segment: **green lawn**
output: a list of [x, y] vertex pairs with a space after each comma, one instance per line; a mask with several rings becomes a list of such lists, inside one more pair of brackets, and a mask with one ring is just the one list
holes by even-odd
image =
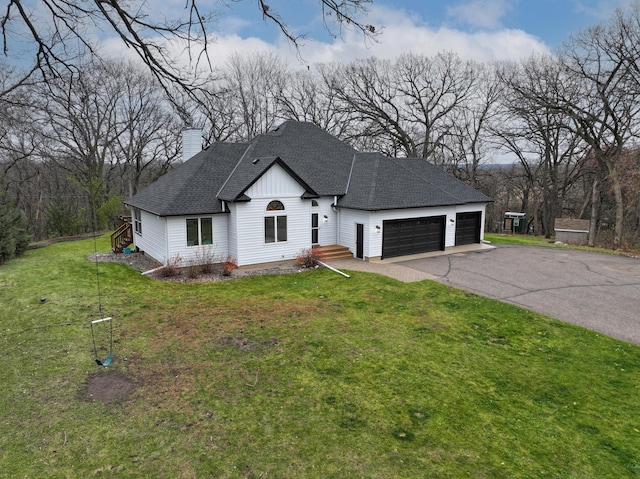
[[528, 235], [522, 234], [504, 235], [498, 234], [485, 234], [484, 239], [493, 244], [508, 244], [534, 246], [544, 246], [560, 248], [567, 248], [609, 254], [625, 254], [624, 250], [617, 251], [610, 249], [599, 247], [578, 246], [574, 245], [555, 243], [553, 238], [550, 239], [543, 236]]
[[[94, 249], [91, 239], [43, 247], [0, 267], [0, 477], [13, 477], [412, 478], [616, 478], [640, 476], [640, 348], [518, 308], [428, 281], [406, 285], [384, 277], [352, 271], [350, 280], [326, 270], [215, 283], [171, 283], [152, 280], [120, 264], [99, 264], [104, 314], [115, 318], [114, 364], [105, 369], [94, 364], [89, 320], [98, 318], [95, 265], [85, 259]], [[96, 374], [128, 378], [136, 387], [126, 399], [108, 402], [87, 400], [86, 383]], [[100, 355], [105, 355], [104, 331], [99, 331]], [[107, 251], [107, 239], [102, 237], [98, 248]]]

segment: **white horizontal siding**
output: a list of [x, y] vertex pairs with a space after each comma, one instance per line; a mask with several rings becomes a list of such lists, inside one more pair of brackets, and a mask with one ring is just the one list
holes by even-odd
[[[168, 259], [182, 258], [178, 266], [186, 266], [195, 262], [202, 262], [202, 259], [212, 260], [211, 259], [219, 260], [226, 257], [229, 253], [228, 236], [228, 221], [226, 213], [216, 215], [186, 216], [176, 216], [167, 218], [168, 246]], [[213, 238], [213, 245], [187, 246], [186, 223], [186, 218], [212, 218]]]
[[227, 206], [230, 212], [227, 216], [228, 216], [228, 255], [232, 257], [237, 259], [238, 253], [237, 216], [237, 205], [233, 203], [229, 203]]
[[[167, 255], [166, 218], [157, 216], [151, 213], [145, 211], [141, 211], [141, 221], [142, 235], [134, 233], [133, 237], [136, 248], [160, 262], [165, 263]], [[134, 217], [133, 210], [132, 217]]]
[[360, 223], [364, 225], [364, 237], [363, 254], [365, 258], [370, 257], [369, 251], [371, 242], [370, 231], [370, 213], [365, 211], [346, 209], [339, 209], [339, 244], [348, 248], [355, 257], [356, 251], [356, 224]]
[[337, 232], [338, 228], [337, 214], [331, 206], [333, 203], [333, 197], [324, 197], [316, 200], [318, 203], [318, 207], [312, 207], [309, 216], [312, 213], [318, 213], [319, 217], [319, 244], [322, 246], [338, 244]]

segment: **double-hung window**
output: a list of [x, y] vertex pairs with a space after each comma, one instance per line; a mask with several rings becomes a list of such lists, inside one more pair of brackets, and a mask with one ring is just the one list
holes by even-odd
[[212, 218], [190, 218], [186, 219], [187, 246], [210, 245], [213, 243]]
[[134, 218], [134, 230], [136, 234], [141, 235], [142, 235], [142, 225], [141, 214], [141, 210], [137, 208], [133, 208]]
[[275, 200], [267, 204], [266, 215], [264, 221], [265, 243], [274, 243], [287, 241], [287, 217], [285, 212], [285, 208], [282, 202]]

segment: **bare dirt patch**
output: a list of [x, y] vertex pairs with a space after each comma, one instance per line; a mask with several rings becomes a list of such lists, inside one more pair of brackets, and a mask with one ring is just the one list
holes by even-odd
[[85, 386], [80, 392], [80, 398], [85, 401], [101, 401], [105, 402], [122, 400], [129, 396], [135, 388], [134, 382], [123, 374], [115, 370], [106, 370], [90, 375], [87, 379]]
[[264, 347], [277, 346], [279, 341], [275, 338], [271, 338], [264, 340], [259, 340], [242, 337], [221, 337], [214, 342], [224, 347], [232, 347], [242, 349], [240, 350], [253, 351]]

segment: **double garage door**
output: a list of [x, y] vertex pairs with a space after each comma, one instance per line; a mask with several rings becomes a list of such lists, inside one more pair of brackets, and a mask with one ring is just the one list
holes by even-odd
[[383, 221], [383, 237], [382, 258], [388, 258], [442, 250], [444, 250], [445, 238], [445, 224], [446, 216], [437, 216], [433, 217], [428, 217]]
[[[382, 259], [387, 258], [445, 250], [445, 228], [446, 216], [425, 217], [396, 220], [388, 220], [383, 222], [383, 234]], [[462, 245], [480, 242], [480, 230], [481, 212], [470, 212], [466, 213], [457, 213], [456, 219], [455, 245]]]

